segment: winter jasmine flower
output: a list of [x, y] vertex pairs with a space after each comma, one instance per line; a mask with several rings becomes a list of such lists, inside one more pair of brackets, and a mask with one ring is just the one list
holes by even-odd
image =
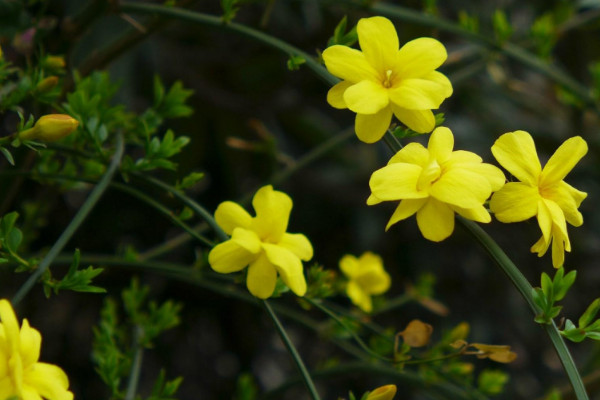
[[258, 190], [252, 201], [256, 216], [252, 217], [239, 205], [231, 201], [221, 202], [215, 213], [215, 218], [220, 227], [232, 238], [215, 246], [209, 254], [209, 262], [214, 271], [221, 273], [230, 273], [240, 271], [248, 266], [247, 287], [253, 295], [262, 299], [270, 297], [274, 291], [278, 274], [284, 282], [297, 296], [303, 296], [307, 288], [301, 260], [308, 261], [313, 257], [313, 249], [309, 240], [302, 234], [286, 233], [290, 213], [293, 205], [291, 198], [283, 192], [273, 190], [272, 186], [268, 185]]
[[531, 247], [531, 251], [543, 256], [552, 243], [552, 262], [556, 269], [564, 264], [564, 251], [570, 251], [571, 247], [567, 232], [567, 222], [574, 226], [582, 226], [583, 218], [578, 208], [587, 194], [572, 187], [563, 180], [579, 161], [588, 151], [587, 143], [579, 136], [568, 139], [559, 147], [542, 169], [532, 137], [526, 131], [516, 131], [501, 135], [492, 147], [492, 153], [500, 164], [520, 182], [510, 182], [492, 196], [489, 207], [498, 220], [506, 223], [523, 221], [536, 216], [542, 233], [540, 240]]
[[349, 280], [346, 289], [346, 293], [353, 303], [367, 313], [372, 311], [372, 303], [371, 296], [382, 294], [388, 290], [391, 284], [391, 279], [388, 273], [384, 269], [381, 257], [370, 252], [365, 252], [358, 258], [351, 255], [346, 255], [340, 260], [339, 265], [341, 270]]
[[466, 151], [453, 151], [454, 139], [451, 130], [445, 127], [438, 127], [431, 135], [427, 148], [416, 142], [410, 143], [393, 156], [386, 167], [381, 168], [373, 173], [369, 182], [372, 194], [367, 201], [368, 206], [385, 201], [401, 201], [387, 224], [386, 230], [399, 221], [416, 214], [418, 226], [424, 237], [433, 241], [441, 241], [450, 236], [454, 228], [454, 213], [475, 221], [486, 223], [492, 219], [483, 204], [493, 192], [503, 186], [505, 178], [501, 170], [490, 164], [483, 163], [479, 155]]
[[330, 105], [339, 109], [347, 108], [356, 113], [355, 128], [358, 137], [362, 142], [373, 143], [380, 139], [389, 127], [393, 114], [404, 124], [413, 130], [422, 133], [430, 132], [435, 126], [435, 119], [431, 109], [437, 109], [444, 100], [452, 94], [452, 85], [446, 76], [436, 70], [447, 58], [445, 47], [437, 40], [430, 38], [418, 38], [407, 43], [399, 49], [399, 40], [393, 24], [384, 17], [362, 18], [357, 25], [357, 32], [361, 51], [337, 44], [328, 48], [322, 54], [325, 65], [331, 74], [343, 80], [328, 91], [327, 99]]
[[77, 129], [79, 122], [70, 116], [65, 114], [49, 114], [41, 117], [32, 128], [19, 132], [18, 139], [25, 140], [40, 140], [48, 142], [56, 141], [67, 136]]

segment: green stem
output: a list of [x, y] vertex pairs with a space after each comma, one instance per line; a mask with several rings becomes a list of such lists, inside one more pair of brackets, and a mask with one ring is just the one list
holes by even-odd
[[369, 347], [350, 327], [333, 312], [319, 302], [306, 297], [302, 299], [315, 307], [327, 315], [340, 325], [345, 331], [351, 335], [351, 336], [362, 349], [370, 355], [378, 359], [392, 363], [395, 361], [390, 358], [382, 356], [369, 348]]
[[224, 241], [229, 240], [229, 237], [222, 229], [207, 210], [195, 201], [176, 188], [161, 181], [155, 178], [144, 175], [140, 173], [135, 172], [131, 174], [154, 186], [169, 192], [189, 207], [201, 217], [213, 230], [216, 233], [220, 240]]
[[[474, 222], [458, 216], [458, 221], [469, 231], [510, 279], [526, 301], [533, 312], [535, 316], [541, 311], [534, 301], [532, 293], [533, 289], [531, 285], [515, 265], [491, 237], [478, 225]], [[585, 400], [589, 399], [583, 382], [572, 357], [556, 325], [552, 322], [551, 324], [543, 324], [543, 326], [549, 336], [572, 385], [577, 399], [581, 400]]]
[[264, 33], [260, 31], [234, 22], [224, 23], [220, 17], [195, 12], [175, 7], [128, 2], [125, 1], [119, 4], [119, 9], [124, 12], [134, 12], [145, 14], [152, 14], [170, 17], [185, 21], [211, 26], [234, 32], [256, 40], [271, 47], [281, 51], [289, 56], [299, 56], [306, 60], [306, 65], [310, 68], [323, 80], [329, 84], [335, 84], [340, 81], [333, 76], [313, 57], [307, 53], [281, 40]]
[[301, 358], [291, 340], [288, 336], [284, 328], [267, 300], [263, 300], [262, 302], [269, 315], [273, 321], [279, 334], [287, 349], [294, 361], [312, 398], [314, 400], [321, 400], [308, 371], [305, 366]]
[[131, 367], [126, 393], [125, 400], [135, 400], [142, 364], [143, 357], [143, 353], [144, 349], [140, 342], [143, 335], [143, 328], [140, 326], [136, 326], [134, 334], [134, 345], [135, 351]]
[[21, 287], [12, 299], [12, 304], [17, 305], [32, 288], [48, 268], [87, 217], [106, 190], [119, 166], [124, 152], [124, 142], [121, 132], [117, 136], [115, 153], [107, 170], [99, 182], [90, 194], [82, 206], [47, 254], [38, 266], [36, 270]]

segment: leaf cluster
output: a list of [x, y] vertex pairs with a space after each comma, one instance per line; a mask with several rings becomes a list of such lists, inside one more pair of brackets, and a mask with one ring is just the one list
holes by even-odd
[[573, 284], [576, 278], [576, 271], [574, 270], [565, 275], [563, 267], [557, 270], [552, 280], [547, 273], [542, 273], [541, 278], [541, 288], [538, 287], [533, 289], [532, 294], [534, 301], [541, 311], [535, 318], [535, 321], [541, 324], [550, 324], [552, 320], [560, 314], [562, 307], [555, 305], [556, 302], [562, 300], [566, 295], [569, 289]]
[[101, 268], [94, 268], [92, 265], [85, 269], [79, 269], [80, 261], [80, 252], [78, 248], [74, 254], [73, 260], [67, 273], [62, 279], [58, 280], [52, 278], [50, 270], [48, 268], [42, 278], [43, 287], [46, 297], [50, 297], [51, 293], [57, 294], [61, 290], [70, 290], [79, 292], [96, 293], [104, 293], [107, 291], [100, 287], [92, 285], [92, 280], [100, 274], [104, 270]]
[[[140, 285], [137, 279], [133, 279], [130, 287], [122, 291], [122, 305], [125, 312], [124, 320], [120, 319], [118, 302], [112, 298], [107, 298], [102, 309], [99, 323], [94, 329], [94, 337], [92, 357], [96, 366], [96, 370], [102, 379], [110, 388], [113, 398], [124, 399], [124, 391], [122, 387], [122, 380], [129, 375], [134, 352], [139, 348], [148, 348], [152, 347], [153, 340], [166, 330], [175, 327], [180, 320], [181, 305], [168, 300], [160, 305], [153, 301], [148, 301], [149, 287]], [[183, 378], [166, 381], [165, 372], [161, 371], [147, 400], [172, 400]]]

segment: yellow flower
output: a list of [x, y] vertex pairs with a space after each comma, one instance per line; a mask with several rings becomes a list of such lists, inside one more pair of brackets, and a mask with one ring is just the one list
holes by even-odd
[[452, 94], [452, 85], [445, 75], [435, 70], [446, 60], [447, 54], [444, 46], [437, 40], [430, 38], [418, 38], [407, 43], [399, 49], [399, 40], [393, 24], [384, 17], [362, 18], [357, 25], [358, 38], [362, 52], [346, 46], [336, 45], [327, 48], [322, 55], [326, 66], [330, 73], [343, 80], [328, 91], [327, 99], [330, 105], [339, 109], [347, 108], [356, 113], [355, 130], [358, 137], [362, 142], [371, 143], [380, 140], [389, 127], [393, 114], [404, 124], [413, 130], [422, 133], [430, 132], [435, 126], [435, 119], [431, 109], [437, 109], [444, 100]]
[[49, 114], [41, 117], [33, 127], [19, 133], [19, 138], [22, 140], [40, 140], [50, 142], [56, 141], [67, 136], [77, 129], [79, 122], [70, 116], [65, 114]]
[[410, 143], [391, 158], [387, 166], [374, 172], [369, 182], [372, 194], [367, 201], [368, 206], [385, 201], [401, 200], [387, 225], [386, 230], [399, 221], [407, 218], [416, 213], [418, 226], [424, 237], [433, 241], [440, 241], [450, 236], [454, 228], [454, 212], [468, 219], [485, 223], [490, 222], [491, 217], [483, 205], [487, 198], [504, 184], [505, 178], [501, 170], [490, 164], [482, 163], [482, 159], [474, 153], [465, 151], [453, 151], [454, 139], [451, 130], [445, 127], [438, 127], [431, 135], [427, 148], [416, 142]]
[[16, 316], [9, 301], [2, 299], [0, 305], [0, 399], [16, 398], [20, 400], [39, 400], [43, 398], [49, 400], [73, 400], [73, 395], [68, 389], [69, 384], [68, 378], [62, 369], [55, 365], [38, 362], [41, 344], [41, 336], [38, 331], [30, 327], [28, 322], [25, 318], [20, 329]]
[[365, 252], [358, 258], [351, 255], [346, 255], [340, 260], [339, 264], [340, 268], [349, 280], [346, 289], [346, 293], [353, 303], [367, 313], [372, 311], [372, 305], [371, 296], [382, 294], [388, 290], [391, 284], [391, 280], [389, 275], [384, 269], [381, 257], [371, 252]]
[[531, 251], [537, 252], [540, 257], [544, 255], [552, 242], [552, 262], [556, 269], [564, 264], [564, 251], [570, 251], [571, 247], [567, 232], [566, 221], [574, 226], [582, 226], [583, 218], [578, 208], [587, 194], [576, 189], [562, 180], [588, 151], [587, 143], [579, 136], [568, 139], [560, 146], [542, 170], [532, 137], [526, 131], [516, 131], [500, 136], [492, 147], [492, 152], [498, 162], [520, 182], [510, 182], [492, 196], [489, 207], [498, 220], [506, 223], [523, 221], [536, 216], [542, 232], [540, 240], [532, 246]]
[[397, 389], [395, 385], [391, 384], [389, 385], [381, 386], [370, 392], [366, 400], [392, 400], [396, 393]]
[[209, 263], [214, 270], [220, 273], [230, 273], [242, 270], [249, 265], [247, 277], [247, 287], [254, 296], [264, 299], [270, 297], [274, 291], [278, 273], [286, 285], [298, 296], [303, 296], [307, 288], [301, 260], [308, 261], [313, 257], [313, 249], [309, 240], [302, 234], [286, 233], [289, 217], [293, 204], [289, 196], [282, 192], [273, 190], [271, 185], [259, 188], [252, 201], [256, 216], [252, 217], [239, 205], [231, 201], [221, 202], [215, 213], [215, 218], [220, 227], [232, 238], [215, 246], [209, 254]]

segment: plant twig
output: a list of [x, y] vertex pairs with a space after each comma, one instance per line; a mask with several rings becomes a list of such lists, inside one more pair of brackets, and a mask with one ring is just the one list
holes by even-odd
[[311, 377], [295, 347], [275, 313], [267, 300], [263, 300], [262, 302], [270, 317], [273, 321], [278, 332], [283, 342], [294, 361], [310, 394], [313, 400], [321, 400], [315, 387]]
[[87, 217], [102, 196], [109, 185], [113, 176], [118, 169], [124, 152], [124, 143], [122, 133], [118, 132], [116, 139], [116, 148], [109, 166], [107, 170], [103, 176], [69, 224], [40, 263], [35, 271], [21, 287], [12, 299], [12, 304], [17, 305], [32, 288], [48, 268]]

